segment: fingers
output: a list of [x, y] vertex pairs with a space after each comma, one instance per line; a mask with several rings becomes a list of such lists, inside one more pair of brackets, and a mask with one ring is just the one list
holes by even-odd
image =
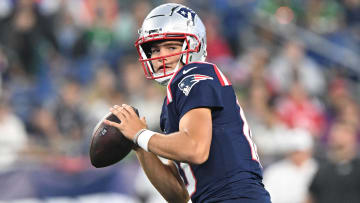
[[137, 116], [136, 112], [135, 112], [134, 108], [129, 105], [125, 104], [122, 105], [122, 106], [128, 113], [132, 115], [136, 115]]
[[120, 126], [120, 124], [118, 123], [107, 120], [104, 120], [104, 123], [107, 125], [114, 126], [112, 127], [119, 128]]
[[117, 105], [116, 105], [112, 107], [111, 106], [110, 110], [112, 113], [120, 119], [120, 121], [125, 121], [126, 119], [126, 117], [122, 109], [122, 108]]
[[115, 105], [109, 109], [115, 115], [122, 121], [124, 121], [130, 117], [130, 116], [134, 116], [134, 115], [138, 117], [135, 111], [132, 106], [125, 104], [120, 105], [122, 106], [116, 105]]
[[132, 107], [128, 105], [124, 104], [121, 105], [123, 106], [119, 107], [123, 109], [122, 110], [121, 112], [126, 116], [124, 117], [129, 117], [131, 115], [132, 111]]
[[119, 120], [120, 118], [120, 123], [109, 121], [111, 120], [104, 120], [105, 124], [116, 128], [120, 130], [124, 135], [125, 136], [131, 140], [133, 140], [133, 138], [139, 130], [146, 128], [147, 128], [145, 118], [143, 117], [142, 116], [141, 120], [135, 111], [130, 105], [122, 104], [121, 106], [119, 105], [114, 105], [114, 106], [110, 108], [110, 112], [115, 115]]

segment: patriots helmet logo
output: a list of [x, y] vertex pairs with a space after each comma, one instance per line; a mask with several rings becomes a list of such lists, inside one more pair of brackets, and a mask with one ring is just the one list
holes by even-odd
[[198, 74], [192, 74], [194, 75], [189, 75], [183, 78], [178, 85], [179, 89], [187, 96], [189, 95], [190, 91], [194, 85], [198, 83], [199, 81], [204, 80], [209, 80], [207, 79], [213, 80], [213, 78], [209, 76]]

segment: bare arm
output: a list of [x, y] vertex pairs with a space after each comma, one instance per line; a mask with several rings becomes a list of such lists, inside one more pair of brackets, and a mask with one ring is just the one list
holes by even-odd
[[[203, 163], [208, 159], [212, 135], [212, 125], [211, 110], [208, 108], [197, 108], [189, 111], [181, 118], [179, 125], [179, 131], [166, 135], [158, 133], [152, 136], [148, 144], [148, 149], [152, 152], [160, 156], [173, 160], [197, 164]], [[132, 108], [127, 105], [123, 105], [122, 107], [116, 106], [110, 110], [121, 120], [120, 124], [109, 121], [104, 121], [108, 124], [118, 128], [126, 137], [132, 140], [137, 132], [147, 127], [146, 126], [144, 118], [140, 120]]]
[[137, 157], [145, 173], [150, 181], [154, 186], [160, 193], [168, 202], [177, 202], [181, 203], [189, 201], [189, 196], [185, 186], [178, 173], [176, 167], [171, 160], [168, 164], [164, 164], [157, 156], [150, 152], [146, 152], [144, 149], [139, 148], [136, 152]]
[[[205, 162], [208, 158], [212, 136], [212, 127], [211, 110], [207, 108], [199, 108], [188, 111], [181, 119], [179, 125], [179, 131], [168, 135], [157, 133], [152, 136], [148, 144], [149, 153], [140, 148], [136, 150], [137, 156], [147, 176], [151, 182], [168, 202], [185, 202], [189, 200], [189, 195], [177, 171], [176, 166], [172, 162], [167, 165], [161, 162], [157, 155], [173, 160], [198, 164]], [[127, 138], [133, 140], [136, 133], [142, 129], [146, 128], [146, 123], [144, 117], [140, 120], [131, 107], [126, 105], [122, 107], [115, 106], [110, 110], [121, 120], [120, 124], [109, 121], [104, 121], [108, 124], [118, 128]]]
[[168, 135], [157, 134], [152, 137], [149, 142], [149, 150], [159, 155], [170, 159], [175, 160], [197, 164], [203, 163], [208, 159], [212, 135], [212, 131], [211, 110], [207, 108], [199, 108], [191, 110], [184, 115], [180, 121], [179, 127], [179, 131]]

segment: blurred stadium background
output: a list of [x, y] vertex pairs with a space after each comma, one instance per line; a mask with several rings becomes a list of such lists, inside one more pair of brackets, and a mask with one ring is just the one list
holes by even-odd
[[[351, 165], [357, 158], [359, 124], [360, 22], [360, 0], [202, 0], [192, 1], [90, 0], [0, 0], [0, 202], [161, 202], [141, 172], [135, 156], [131, 154], [124, 161], [108, 168], [96, 169], [91, 166], [88, 155], [90, 136], [95, 123], [108, 112], [109, 107], [115, 104], [128, 103], [138, 108], [141, 115], [146, 116], [150, 130], [157, 130], [164, 89], [145, 80], [134, 45], [140, 25], [145, 16], [153, 7], [166, 2], [177, 2], [188, 6], [198, 13], [207, 27], [208, 61], [217, 63], [231, 79], [252, 129], [265, 172], [264, 183], [271, 193], [274, 203], [290, 203], [305, 202], [309, 192], [315, 197], [330, 184], [338, 184], [326, 195], [334, 202], [360, 202], [359, 195], [351, 194], [360, 192], [359, 164]], [[312, 181], [324, 163], [333, 163], [325, 166], [332, 173], [325, 173], [326, 180]], [[339, 201], [331, 195], [353, 200]]]

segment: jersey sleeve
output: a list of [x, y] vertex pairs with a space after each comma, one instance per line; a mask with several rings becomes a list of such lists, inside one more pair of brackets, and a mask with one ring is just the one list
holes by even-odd
[[182, 118], [183, 115], [192, 109], [196, 108], [205, 107], [212, 109], [222, 109], [223, 105], [221, 93], [221, 89], [222, 87], [217, 78], [215, 74], [211, 72], [211, 69], [206, 71], [198, 71], [194, 74], [186, 75], [176, 84], [175, 89], [176, 100], [175, 101], [176, 107], [179, 112], [179, 118]]

